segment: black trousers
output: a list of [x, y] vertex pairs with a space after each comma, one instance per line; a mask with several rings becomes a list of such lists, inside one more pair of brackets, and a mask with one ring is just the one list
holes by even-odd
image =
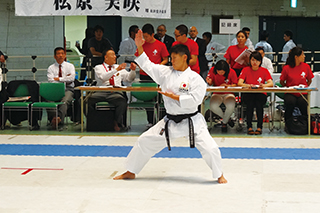
[[[286, 120], [291, 117], [292, 117], [292, 114], [295, 107], [297, 107], [299, 108], [302, 115], [307, 115], [307, 111], [308, 105], [305, 99], [301, 96], [298, 97], [292, 94], [291, 94], [288, 93], [284, 95], [285, 113], [285, 120]], [[303, 95], [306, 99], [307, 99], [307, 95]]]
[[267, 96], [265, 94], [259, 93], [245, 93], [242, 95], [242, 99], [245, 104], [246, 104], [247, 128], [252, 128], [252, 123], [254, 108], [256, 109], [257, 121], [257, 128], [261, 128], [262, 130], [263, 120], [263, 107], [265, 104], [267, 100]]

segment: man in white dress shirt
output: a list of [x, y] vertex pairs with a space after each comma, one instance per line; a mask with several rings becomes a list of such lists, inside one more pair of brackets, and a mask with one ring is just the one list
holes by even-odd
[[[292, 39], [293, 35], [292, 31], [288, 30], [284, 32], [284, 37], [283, 37], [286, 43], [285, 44], [283, 47], [282, 52], [289, 52], [292, 48], [296, 47], [296, 45], [293, 41]], [[286, 54], [282, 54], [282, 56], [281, 61], [286, 62], [286, 61], [288, 57], [288, 53], [284, 53]]]
[[263, 48], [261, 47], [257, 47], [256, 50], [257, 51], [261, 54], [262, 58], [262, 62], [261, 67], [265, 68], [270, 72], [271, 76], [274, 71], [274, 67], [273, 69], [272, 61], [269, 58], [265, 57], [265, 53]]
[[[116, 56], [114, 50], [106, 50], [101, 54], [104, 58], [104, 63], [95, 67], [95, 78], [97, 82], [97, 86], [118, 86], [118, 87], [122, 85], [122, 81], [127, 82], [131, 82], [135, 79], [136, 73], [135, 74], [136, 65], [133, 63], [131, 63], [130, 68], [131, 72], [125, 71], [126, 63], [123, 63], [119, 65], [116, 64]], [[126, 95], [122, 92], [118, 91], [110, 92], [105, 92], [96, 92], [89, 97], [88, 102], [88, 106], [89, 110], [95, 110], [95, 104], [98, 102], [106, 101], [115, 106], [115, 111], [114, 130], [119, 132], [123, 126], [122, 119], [123, 121], [123, 116], [127, 109], [127, 99]]]
[[133, 62], [135, 58], [134, 54], [135, 54], [137, 48], [134, 40], [136, 34], [139, 29], [140, 28], [136, 25], [132, 25], [129, 29], [129, 37], [122, 40], [120, 44], [118, 53], [120, 56], [118, 59], [118, 64], [127, 63], [130, 67], [131, 62]]
[[74, 95], [74, 87], [75, 73], [75, 69], [74, 65], [70, 63], [65, 61], [66, 57], [66, 53], [64, 48], [60, 47], [56, 47], [54, 51], [54, 57], [56, 61], [55, 63], [48, 67], [47, 73], [48, 81], [51, 82], [61, 82], [65, 83], [65, 95], [60, 102], [64, 102], [64, 104], [59, 106], [58, 113], [58, 117], [55, 117], [55, 113], [49, 110], [48, 111], [48, 119], [51, 120], [51, 124], [53, 128], [56, 128], [56, 123], [61, 124], [59, 123], [63, 124], [65, 116], [66, 116], [68, 107], [69, 106], [71, 105]]
[[[269, 37], [269, 33], [266, 31], [262, 31], [260, 37], [260, 41], [255, 45], [255, 49], [259, 47], [262, 47], [264, 49], [264, 53], [267, 52], [273, 52], [273, 49], [271, 45], [267, 42]], [[270, 59], [271, 60], [273, 60], [273, 55], [271, 54], [266, 54], [266, 57]]]
[[221, 156], [220, 151], [216, 143], [208, 131], [206, 123], [202, 114], [198, 112], [198, 105], [201, 104], [206, 92], [206, 84], [200, 75], [190, 69], [188, 65], [190, 57], [190, 53], [187, 46], [180, 44], [175, 45], [171, 49], [172, 66], [161, 65], [152, 63], [145, 54], [142, 46], [144, 42], [142, 31], [139, 30], [135, 40], [138, 49], [138, 56], [135, 60], [141, 68], [151, 76], [153, 80], [161, 86], [160, 92], [163, 96], [164, 104], [167, 114], [163, 119], [140, 136], [128, 156], [126, 162], [126, 166], [127, 172], [115, 177], [114, 180], [125, 179], [133, 179], [142, 169], [152, 156], [159, 152], [167, 146], [170, 150], [169, 136], [171, 140], [182, 137], [189, 136], [190, 146], [192, 148], [196, 147], [201, 153], [203, 158], [212, 171], [213, 178], [217, 178], [219, 183], [228, 183], [224, 177], [221, 168]]

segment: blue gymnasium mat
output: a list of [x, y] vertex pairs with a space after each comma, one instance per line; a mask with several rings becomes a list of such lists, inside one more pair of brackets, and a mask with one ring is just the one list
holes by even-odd
[[[96, 146], [74, 145], [37, 145], [15, 144], [0, 144], [0, 155], [23, 156], [59, 156], [82, 157], [126, 157], [132, 148], [131, 146]], [[240, 148], [220, 147], [221, 153], [223, 159], [273, 159], [278, 160], [282, 159], [287, 160], [320, 160], [320, 149], [311, 149], [289, 148]], [[188, 147], [172, 147], [172, 151], [168, 151], [166, 148], [154, 156], [160, 158], [201, 158], [201, 155], [197, 149], [192, 149]]]

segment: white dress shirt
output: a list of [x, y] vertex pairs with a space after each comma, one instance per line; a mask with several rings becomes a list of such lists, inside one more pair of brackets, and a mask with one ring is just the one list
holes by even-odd
[[[292, 39], [288, 41], [287, 41], [285, 45], [284, 44], [282, 52], [289, 52], [292, 48], [296, 47], [296, 45], [293, 41]], [[282, 58], [281, 61], [286, 62], [287, 57], [288, 59], [288, 54], [282, 54]]]
[[[263, 48], [265, 53], [268, 52], [273, 52], [273, 48], [272, 47], [268, 42], [264, 41], [262, 41], [258, 42], [255, 46], [255, 50], [257, 47], [261, 47]], [[273, 55], [271, 54], [266, 54], [265, 56], [271, 60], [273, 60]]]
[[[67, 88], [74, 88], [75, 73], [75, 69], [74, 65], [68, 62], [64, 61], [61, 65], [62, 75], [62, 77], [60, 77], [59, 76], [59, 65], [56, 61], [54, 64], [50, 65], [47, 71], [47, 75], [49, 83], [50, 82], [64, 82]], [[53, 79], [57, 77], [59, 77], [59, 79], [59, 81], [56, 81]]]
[[271, 75], [274, 71], [274, 68], [273, 67], [272, 62], [269, 58], [265, 57], [263, 57], [261, 67], [266, 68], [270, 73]]
[[[136, 57], [134, 55], [136, 51], [137, 48], [134, 40], [130, 37], [127, 38], [121, 41], [119, 48], [118, 54], [120, 55], [119, 59], [118, 60], [118, 64], [124, 63], [126, 61], [134, 61], [134, 60]], [[132, 55], [130, 56], [121, 56], [122, 55]]]
[[104, 63], [100, 65], [98, 65], [94, 68], [95, 72], [95, 78], [97, 82], [97, 86], [109, 86], [111, 85], [109, 80], [113, 77], [114, 79], [114, 86], [119, 86], [123, 85], [121, 83], [122, 81], [127, 82], [131, 82], [135, 79], [136, 73], [133, 69], [129, 73], [127, 70], [123, 69], [119, 71], [116, 70], [116, 68], [120, 65], [116, 64], [112, 65], [111, 70], [109, 70], [109, 65], [105, 63]]

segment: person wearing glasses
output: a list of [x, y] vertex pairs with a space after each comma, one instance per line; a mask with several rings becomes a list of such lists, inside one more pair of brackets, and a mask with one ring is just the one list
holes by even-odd
[[154, 35], [155, 39], [159, 40], [160, 41], [165, 44], [168, 51], [169, 51], [174, 41], [175, 41], [174, 38], [166, 34], [167, 30], [166, 31], [166, 26], [163, 24], [162, 24], [157, 27], [157, 33]]
[[200, 74], [200, 70], [198, 57], [199, 53], [199, 48], [197, 43], [191, 39], [187, 37], [188, 31], [188, 27], [182, 24], [182, 25], [177, 26], [174, 33], [176, 41], [171, 45], [174, 46], [178, 44], [183, 44], [187, 46], [189, 50], [191, 55], [191, 59], [189, 61], [189, 65], [191, 69], [199, 74]]

